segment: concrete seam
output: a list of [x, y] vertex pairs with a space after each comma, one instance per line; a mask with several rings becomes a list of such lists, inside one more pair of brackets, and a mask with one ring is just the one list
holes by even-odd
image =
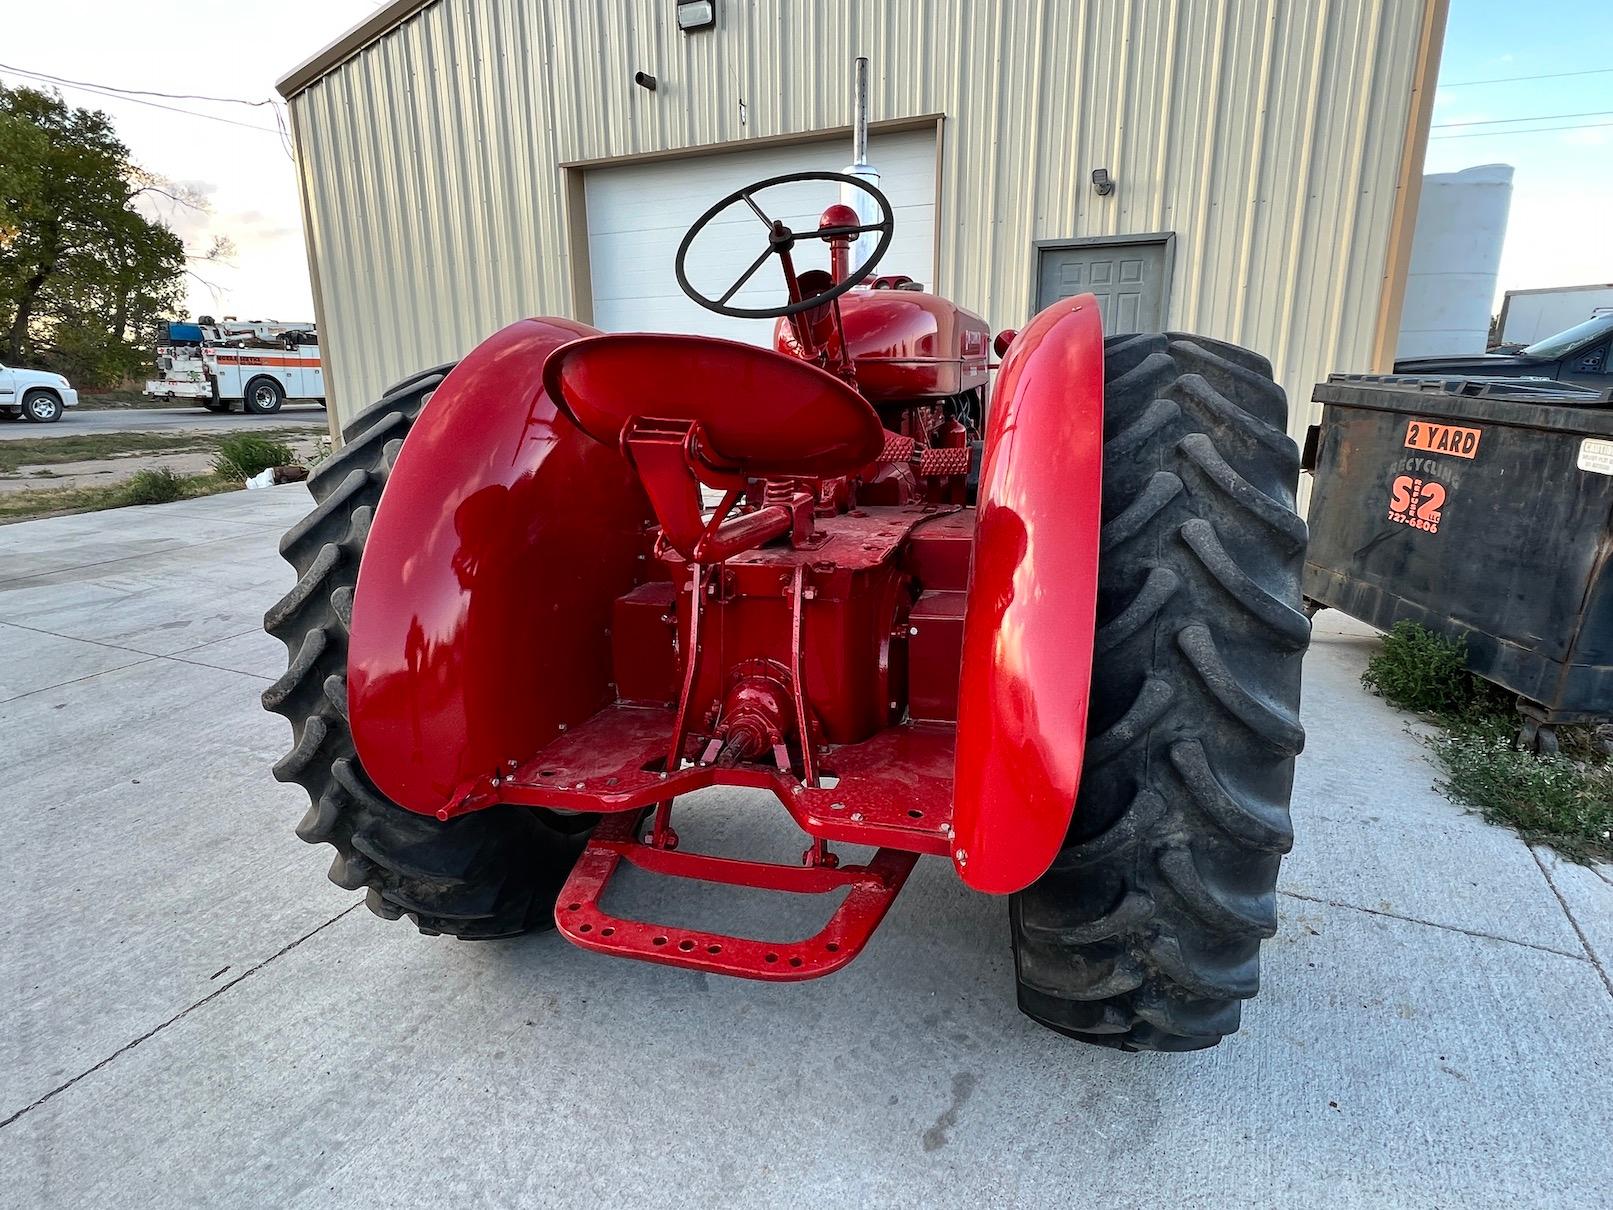
[[41, 1096], [34, 1102], [0, 1122], [0, 1130], [5, 1129], [35, 1109], [183, 1018], [196, 1009], [205, 1005], [358, 908], [362, 903], [356, 903], [288, 944], [274, 954], [253, 966], [239, 976], [122, 1047], [83, 1072]]
[[34, 695], [42, 693], [91, 680], [115, 672], [120, 672], [162, 658], [141, 653], [131, 652], [131, 654], [140, 654], [144, 657], [112, 669], [106, 669], [46, 686], [42, 686], [11, 697], [0, 699], [0, 705], [13, 703]]
[[234, 673], [267, 682], [272, 683], [278, 678], [272, 676], [247, 672], [239, 669], [210, 664], [198, 660], [186, 659], [173, 655], [156, 658], [182, 663], [192, 666]]
[[160, 654], [98, 640], [62, 634], [0, 617], [0, 624], [51, 637], [55, 637], [70, 641], [80, 642], [154, 658], [161, 658]]
[[244, 631], [214, 639], [172, 652], [167, 654], [165, 658], [174, 658], [197, 651], [203, 648], [261, 632], [263, 627], [259, 625]]
[[1406, 915], [1308, 895], [1280, 888], [1278, 894], [1316, 904], [1349, 910], [1415, 924], [1483, 939], [1487, 939], [1531, 949], [1582, 962], [1587, 960], [1586, 956], [1548, 946]]
[[1566, 900], [1553, 879], [1549, 870], [1532, 845], [1529, 851], [1546, 882], [1559, 903], [1569, 923], [1579, 940], [1585, 952], [1585, 957], [1597, 971], [1610, 997], [1613, 997], [1613, 980], [1602, 964]]

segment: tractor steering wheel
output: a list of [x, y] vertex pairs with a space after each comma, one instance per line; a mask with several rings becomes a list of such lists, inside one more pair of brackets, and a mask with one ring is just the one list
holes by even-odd
[[[866, 278], [887, 251], [894, 230], [893, 213], [889, 202], [880, 190], [856, 177], [832, 172], [799, 172], [766, 179], [735, 191], [709, 208], [686, 233], [676, 253], [675, 270], [679, 286], [692, 301], [715, 313], [736, 318], [777, 318], [790, 316], [819, 307], [839, 297]], [[740, 307], [729, 305], [729, 300], [752, 278], [770, 256], [778, 255], [792, 298], [798, 291], [798, 281], [790, 253], [797, 240], [851, 238], [878, 231], [881, 239], [868, 259], [826, 290], [774, 307]], [[684, 270], [691, 243], [720, 212], [742, 203], [748, 207], [768, 230], [768, 246], [719, 298], [707, 297], [691, 285]], [[878, 223], [827, 227], [796, 233], [779, 220], [770, 218], [751, 195], [771, 187], [798, 182], [818, 180], [851, 185], [870, 195], [881, 208]]]

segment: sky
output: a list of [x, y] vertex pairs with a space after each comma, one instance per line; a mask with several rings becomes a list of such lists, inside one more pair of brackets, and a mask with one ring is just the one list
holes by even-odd
[[[293, 160], [277, 124], [274, 81], [376, 9], [376, 0], [321, 0], [317, 3], [223, 5], [206, 0], [52, 0], [48, 3], [0, 0], [0, 65], [118, 88], [239, 98], [267, 103], [255, 106], [148, 98], [150, 105], [61, 85], [60, 92], [69, 104], [105, 110], [140, 166], [191, 187], [208, 200], [210, 212], [201, 214], [165, 202], [158, 214], [195, 249], [206, 249], [215, 234], [228, 236], [237, 245], [232, 265], [200, 264], [187, 292], [191, 313], [298, 321], [314, 319]], [[0, 83], [48, 87], [0, 66]]]
[[[376, 0], [326, 0], [314, 5], [218, 5], [192, 0], [57, 0], [39, 5], [8, 0], [0, 46], [0, 65], [120, 88], [239, 98], [259, 105], [146, 98], [166, 109], [63, 85], [60, 91], [70, 103], [105, 109], [141, 166], [191, 187], [209, 200], [206, 214], [166, 204], [161, 215], [197, 250], [224, 234], [237, 245], [232, 265], [201, 265], [187, 297], [192, 313], [308, 321], [313, 313], [293, 163], [275, 115], [285, 120], [272, 82], [377, 8]], [[1611, 0], [1452, 0], [1425, 171], [1441, 173], [1492, 162], [1514, 165], [1514, 189], [1497, 290], [1613, 281], [1613, 69], [1613, 8]], [[41, 83], [0, 66], [0, 80], [9, 85]]]
[[[1452, 0], [1424, 171], [1448, 172], [1483, 164], [1503, 163], [1514, 166], [1513, 193], [1497, 288], [1497, 302], [1504, 290], [1613, 282], [1613, 7], [1609, 0], [1541, 0], [1522, 6], [1515, 0]], [[1536, 121], [1494, 121], [1537, 117]]]

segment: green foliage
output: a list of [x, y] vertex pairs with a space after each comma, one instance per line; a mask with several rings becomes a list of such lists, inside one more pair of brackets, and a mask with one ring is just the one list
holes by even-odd
[[1455, 799], [1474, 805], [1488, 821], [1513, 826], [1530, 842], [1547, 844], [1574, 861], [1613, 860], [1613, 769], [1601, 754], [1539, 756], [1513, 747], [1513, 723], [1499, 718], [1463, 725], [1431, 742], [1447, 777], [1440, 788]]
[[1446, 717], [1484, 716], [1508, 709], [1509, 701], [1498, 689], [1467, 671], [1466, 640], [1450, 640], [1408, 619], [1397, 623], [1385, 637], [1381, 649], [1371, 657], [1362, 679], [1365, 686], [1399, 708]]
[[[166, 484], [140, 492], [155, 498], [131, 499], [130, 483], [126, 482], [86, 487], [54, 487], [0, 492], [0, 523], [56, 515], [118, 508], [133, 504], [160, 503], [173, 498], [166, 494], [170, 489]], [[237, 482], [209, 475], [173, 476], [180, 482], [180, 498], [189, 498], [233, 490], [240, 486]]]
[[224, 438], [219, 444], [219, 451], [213, 459], [214, 471], [221, 476], [245, 481], [265, 469], [290, 464], [296, 459], [290, 446], [259, 434], [240, 433]]
[[212, 443], [209, 435], [179, 431], [157, 432], [70, 432], [60, 436], [0, 440], [0, 475], [13, 474], [23, 467], [32, 466], [42, 467], [66, 463], [107, 459], [139, 454], [167, 454], [207, 448]]
[[180, 499], [188, 494], [189, 480], [166, 468], [147, 468], [138, 471], [121, 486], [122, 503], [130, 505], [144, 505], [166, 503]]
[[186, 261], [183, 243], [170, 229], [140, 213], [135, 203], [144, 192], [163, 191], [154, 178], [137, 168], [103, 112], [70, 108], [56, 95], [30, 89], [0, 87], [0, 361], [55, 370], [68, 375], [79, 386], [93, 386], [125, 377], [147, 362], [157, 323], [178, 312]]
[[1446, 776], [1439, 788], [1453, 799], [1476, 808], [1489, 822], [1514, 826], [1527, 841], [1548, 844], [1571, 859], [1581, 861], [1613, 857], [1613, 767], [1587, 728], [1558, 728], [1563, 755], [1539, 756], [1514, 746], [1519, 723], [1511, 696], [1468, 671], [1466, 642], [1447, 639], [1412, 621], [1396, 623], [1362, 675], [1363, 683], [1395, 706], [1433, 716], [1444, 730], [1428, 741]]

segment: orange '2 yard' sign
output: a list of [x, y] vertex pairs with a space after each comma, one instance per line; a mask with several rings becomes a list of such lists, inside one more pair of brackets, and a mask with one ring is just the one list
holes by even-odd
[[1439, 424], [1419, 419], [1409, 420], [1404, 445], [1409, 448], [1473, 459], [1476, 454], [1481, 434], [1481, 429]]

